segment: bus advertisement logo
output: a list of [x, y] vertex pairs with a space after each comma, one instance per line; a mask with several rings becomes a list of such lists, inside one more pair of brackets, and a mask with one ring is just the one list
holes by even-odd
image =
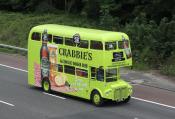
[[80, 35], [79, 34], [75, 34], [73, 37], [73, 42], [76, 44], [80, 44]]

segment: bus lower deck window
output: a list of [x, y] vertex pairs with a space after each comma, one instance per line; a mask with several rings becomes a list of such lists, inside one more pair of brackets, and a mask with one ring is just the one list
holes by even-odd
[[88, 71], [86, 70], [77, 68], [76, 71], [76, 75], [82, 77], [88, 78]]
[[70, 74], [75, 75], [75, 67], [66, 65], [64, 67], [64, 72]]
[[97, 71], [97, 80], [100, 81], [104, 81], [104, 69], [100, 68], [98, 68]]
[[58, 68], [58, 72], [63, 72], [63, 65], [58, 64], [57, 66]]
[[95, 67], [91, 67], [91, 79], [95, 79], [96, 75], [96, 68]]

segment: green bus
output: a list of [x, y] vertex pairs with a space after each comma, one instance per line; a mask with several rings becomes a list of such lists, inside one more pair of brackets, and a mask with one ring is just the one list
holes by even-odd
[[121, 102], [128, 102], [131, 96], [132, 92], [132, 86], [120, 78], [119, 70], [121, 67], [132, 66], [132, 58], [129, 38], [125, 33], [92, 29], [60, 25], [50, 24], [46, 24], [44, 25], [40, 25], [32, 28], [29, 34], [28, 43], [28, 85], [40, 87], [46, 92], [55, 91], [87, 99], [92, 101], [94, 105], [99, 106], [104, 102], [104, 99], [108, 99], [114, 101]]

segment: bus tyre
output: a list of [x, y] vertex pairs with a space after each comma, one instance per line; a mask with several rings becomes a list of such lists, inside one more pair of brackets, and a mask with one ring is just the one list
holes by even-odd
[[42, 80], [42, 88], [44, 91], [45, 92], [50, 93], [51, 89], [50, 81], [49, 80], [45, 78], [45, 79]]
[[91, 97], [92, 103], [96, 106], [102, 106], [103, 102], [103, 99], [98, 91], [93, 91]]
[[122, 102], [127, 103], [130, 101], [131, 97], [132, 96], [128, 96], [128, 98], [127, 98]]

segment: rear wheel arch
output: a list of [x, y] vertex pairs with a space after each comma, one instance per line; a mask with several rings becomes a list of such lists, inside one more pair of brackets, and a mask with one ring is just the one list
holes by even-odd
[[46, 93], [50, 93], [51, 89], [51, 85], [49, 79], [50, 78], [45, 77], [47, 78], [43, 78], [41, 82], [42, 87], [43, 91], [48, 92]]

